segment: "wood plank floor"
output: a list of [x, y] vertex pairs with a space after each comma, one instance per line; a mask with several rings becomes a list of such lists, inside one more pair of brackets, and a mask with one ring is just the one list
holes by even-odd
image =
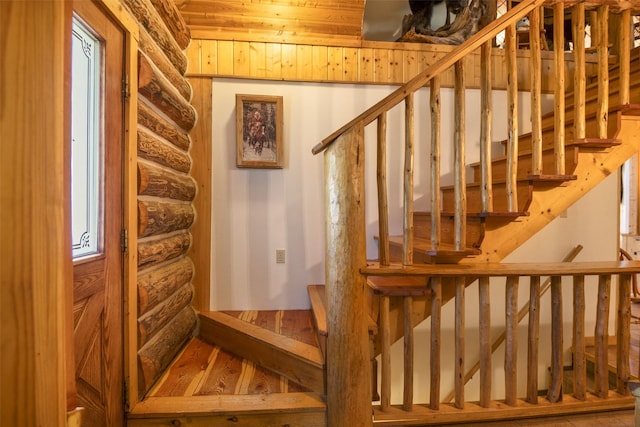
[[[150, 397], [228, 395], [241, 395], [306, 392], [305, 388], [277, 374], [227, 352], [198, 338], [194, 338], [184, 349], [150, 392]], [[311, 311], [305, 310], [286, 311], [239, 311], [226, 313], [240, 319], [311, 345], [317, 346]], [[491, 427], [512, 426], [604, 427], [615, 426], [634, 426], [634, 410], [605, 413], [587, 414], [528, 420], [516, 420], [500, 422], [480, 423], [474, 425]], [[632, 307], [631, 344], [631, 374], [637, 377], [640, 371], [640, 303], [634, 303]], [[611, 355], [610, 360], [615, 361], [615, 356]]]
[[[273, 372], [223, 350], [198, 338], [194, 338], [187, 345], [158, 382], [148, 394], [152, 397], [265, 394], [307, 392], [307, 389]], [[225, 313], [242, 320], [307, 344], [317, 346], [310, 310], [281, 310], [279, 311], [229, 311]]]

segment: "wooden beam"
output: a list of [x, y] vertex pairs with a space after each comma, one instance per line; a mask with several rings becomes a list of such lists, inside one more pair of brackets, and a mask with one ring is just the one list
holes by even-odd
[[70, 314], [72, 307], [69, 289], [72, 282], [70, 212], [70, 101], [65, 92], [71, 29], [71, 2], [26, 2], [9, 0], [0, 3], [0, 13], [2, 24], [2, 54], [3, 70], [0, 74], [0, 132], [3, 141], [0, 145], [0, 196], [3, 207], [0, 211], [0, 234], [7, 243], [0, 247], [0, 292], [2, 351], [0, 366], [0, 424], [9, 426], [66, 425], [67, 387], [72, 385], [67, 375], [66, 357], [72, 357]]

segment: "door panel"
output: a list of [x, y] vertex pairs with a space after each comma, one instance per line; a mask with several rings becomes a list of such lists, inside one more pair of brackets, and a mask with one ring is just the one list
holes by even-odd
[[[99, 182], [98, 221], [99, 244], [96, 252], [74, 261], [74, 352], [78, 405], [85, 408], [81, 418], [83, 426], [100, 427], [122, 426], [124, 418], [123, 403], [123, 270], [120, 236], [123, 225], [122, 189], [123, 103], [121, 94], [123, 69], [123, 48], [124, 38], [121, 29], [106, 16], [96, 3], [84, 0], [75, 0], [74, 5], [74, 15], [83, 26], [94, 35], [100, 50], [100, 69], [98, 75], [100, 87], [100, 98], [98, 110], [99, 124], [96, 130], [99, 159], [97, 169]], [[82, 107], [72, 105], [72, 114], [75, 120], [82, 120], [86, 115]]]

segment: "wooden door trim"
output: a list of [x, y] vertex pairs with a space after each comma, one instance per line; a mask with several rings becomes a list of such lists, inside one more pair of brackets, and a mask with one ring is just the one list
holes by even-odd
[[124, 382], [126, 390], [125, 403], [125, 412], [134, 407], [138, 403], [137, 344], [136, 326], [137, 318], [137, 179], [137, 119], [138, 97], [137, 91], [138, 83], [138, 53], [139, 27], [137, 22], [123, 6], [119, 0], [100, 0], [99, 2], [115, 21], [121, 26], [125, 36], [124, 59], [125, 75], [128, 81], [126, 100], [124, 104], [124, 122], [123, 183], [123, 226], [128, 232], [127, 250], [124, 256], [123, 264], [124, 330]]

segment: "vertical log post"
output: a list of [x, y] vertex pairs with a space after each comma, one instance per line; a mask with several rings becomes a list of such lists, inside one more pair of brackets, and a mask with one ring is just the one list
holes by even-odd
[[[327, 425], [372, 426], [371, 405], [371, 376], [366, 307], [366, 280], [359, 272], [366, 264], [364, 200], [364, 164], [363, 127], [359, 126], [342, 135], [325, 151], [325, 173], [326, 181], [325, 194], [326, 242], [331, 242], [325, 250], [326, 268], [327, 325], [328, 329], [327, 350]], [[334, 251], [339, 246], [342, 251]]]
[[564, 2], [559, 2], [554, 5], [554, 53], [555, 75], [554, 117], [554, 129], [555, 175], [565, 175], [565, 78], [564, 45], [565, 41], [564, 32]]
[[574, 389], [573, 396], [579, 400], [585, 400], [586, 396], [586, 365], [585, 342], [585, 305], [584, 276], [573, 276], [573, 299], [574, 303], [573, 320], [573, 377]]
[[465, 364], [464, 366], [465, 352], [465, 339], [464, 335], [465, 323], [465, 287], [466, 283], [464, 275], [455, 279], [456, 296], [455, 301], [455, 365], [454, 370], [455, 380], [455, 407], [459, 409], [464, 409]]
[[631, 300], [631, 275], [627, 274], [621, 274], [618, 278], [619, 285], [618, 292], [617, 317], [616, 330], [616, 341], [617, 357], [616, 364], [617, 370], [616, 389], [619, 394], [626, 395], [630, 394], [629, 384], [630, 372], [630, 346]]
[[529, 14], [530, 26], [530, 45], [531, 83], [531, 114], [532, 128], [531, 132], [532, 144], [532, 175], [543, 175], [542, 160], [542, 128], [541, 87], [542, 76], [541, 55], [541, 44], [540, 40], [541, 30], [541, 8], [536, 8]]
[[548, 392], [548, 400], [553, 403], [558, 402], [562, 400], [563, 368], [563, 329], [562, 300], [562, 276], [553, 276], [551, 279], [551, 314], [552, 318], [551, 322], [552, 338], [551, 373], [551, 380]]
[[391, 359], [390, 348], [391, 344], [390, 339], [390, 301], [389, 296], [384, 295], [380, 297], [380, 323], [381, 345], [381, 384], [380, 403], [382, 411], [386, 411], [390, 408], [391, 385]]
[[490, 406], [491, 396], [491, 377], [492, 373], [491, 364], [492, 355], [491, 334], [490, 290], [488, 277], [483, 277], [479, 279], [479, 310], [480, 320], [479, 325], [480, 329], [479, 333], [480, 337], [480, 406], [486, 408]]
[[586, 79], [585, 56], [585, 5], [581, 1], [572, 8], [572, 24], [574, 51], [574, 61], [575, 65], [574, 74], [574, 139], [579, 140], [586, 138], [586, 119], [585, 115], [586, 107]]
[[631, 11], [628, 9], [622, 12], [620, 17], [619, 36], [619, 75], [620, 105], [624, 105], [629, 104], [630, 100], [630, 55], [632, 30], [631, 23]]
[[388, 214], [388, 201], [386, 171], [386, 138], [387, 116], [385, 111], [377, 118], [377, 181], [378, 203], [379, 233], [379, 261], [381, 266], [389, 265], [389, 237]]
[[410, 412], [413, 408], [413, 396], [414, 340], [412, 317], [413, 311], [413, 300], [411, 296], [406, 296], [403, 298], [404, 318], [404, 378], [403, 409]]
[[441, 354], [441, 316], [442, 294], [442, 280], [439, 276], [430, 279], [431, 293], [431, 327], [430, 350], [430, 402], [429, 407], [433, 410], [438, 410], [440, 401], [440, 374], [441, 364], [440, 360]]
[[507, 201], [509, 213], [518, 211], [517, 184], [518, 152], [518, 134], [519, 130], [518, 121], [517, 63], [516, 54], [516, 32], [515, 23], [506, 28], [506, 49], [507, 87], [507, 120], [508, 124], [507, 147], [507, 172], [506, 181]]
[[440, 185], [440, 160], [441, 133], [440, 129], [441, 123], [440, 75], [433, 77], [430, 83], [430, 98], [431, 120], [431, 245], [433, 250], [437, 250], [440, 244], [441, 236], [441, 209], [440, 202], [441, 198]]
[[454, 121], [455, 125], [454, 136], [454, 185], [455, 201], [454, 234], [455, 250], [460, 251], [466, 249], [466, 216], [467, 212], [466, 191], [466, 169], [465, 128], [465, 89], [464, 66], [464, 59], [460, 59], [454, 66], [455, 72], [455, 83], [454, 94], [455, 116]]
[[527, 381], [527, 402], [534, 404], [538, 402], [538, 364], [539, 342], [540, 297], [541, 295], [540, 276], [530, 276], [530, 283], [529, 316], [528, 330]]
[[489, 41], [482, 45], [481, 52], [481, 126], [480, 145], [481, 179], [482, 191], [481, 200], [483, 212], [493, 212], [492, 170], [492, 41]]
[[505, 321], [506, 330], [504, 372], [505, 370], [505, 403], [511, 406], [515, 406], [517, 399], [517, 351], [518, 301], [518, 276], [508, 276], [506, 280], [505, 305], [506, 314]]
[[414, 96], [412, 91], [405, 97], [405, 146], [404, 169], [404, 193], [403, 216], [404, 229], [403, 248], [403, 265], [409, 265], [413, 264], [413, 210], [414, 203], [413, 199], [414, 147]]
[[599, 275], [598, 292], [598, 300], [595, 330], [594, 334], [595, 338], [595, 394], [601, 398], [606, 398], [608, 394], [608, 328], [610, 305], [610, 295], [611, 275]]
[[597, 120], [598, 138], [603, 139], [608, 139], [607, 129], [609, 102], [609, 56], [608, 51], [609, 47], [608, 32], [608, 25], [609, 5], [602, 5], [597, 8], [598, 20], [597, 32], [599, 42], [597, 46], [598, 66], [598, 99]]

